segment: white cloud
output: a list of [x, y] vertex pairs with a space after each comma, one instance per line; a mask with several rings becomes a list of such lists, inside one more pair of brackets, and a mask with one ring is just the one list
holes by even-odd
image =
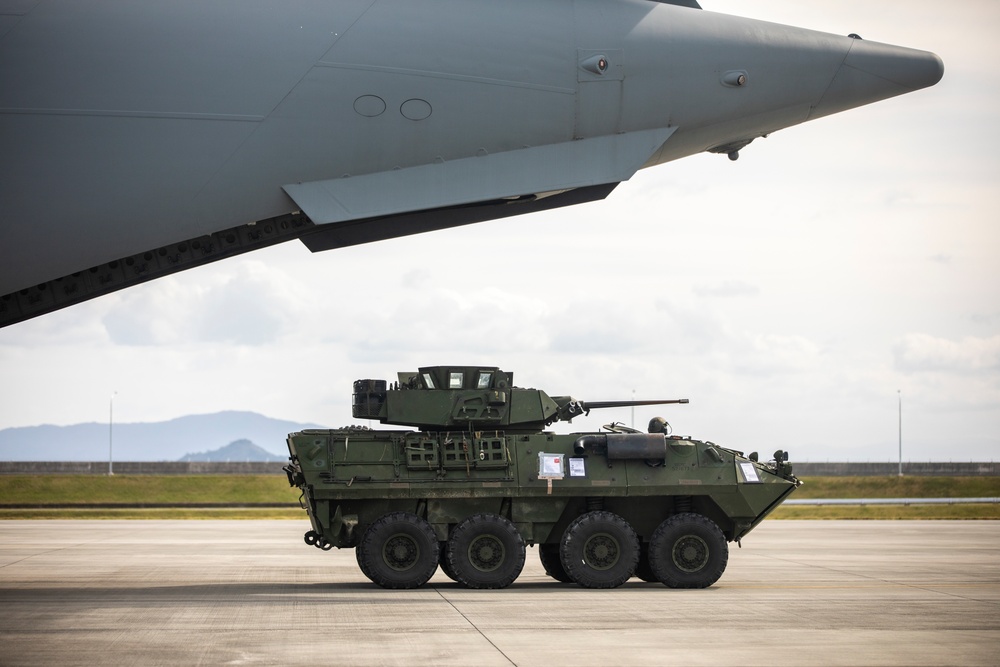
[[738, 280], [726, 280], [718, 283], [707, 285], [696, 285], [693, 289], [694, 294], [701, 297], [727, 298], [736, 297], [749, 297], [756, 296], [760, 293], [760, 289], [756, 286], [746, 282]]
[[821, 349], [817, 344], [802, 336], [773, 334], [754, 334], [743, 341], [742, 350], [735, 355], [732, 361], [733, 371], [758, 375], [768, 375], [810, 372], [816, 370], [821, 362]]
[[185, 290], [179, 278], [169, 277], [154, 282], [139, 290], [126, 290], [118, 295], [117, 303], [104, 315], [103, 321], [112, 342], [121, 345], [159, 345], [173, 343], [182, 339], [189, 324], [192, 302], [192, 290]]
[[1000, 370], [1000, 335], [985, 338], [968, 336], [956, 341], [917, 333], [904, 336], [895, 343], [893, 350], [896, 367], [905, 372], [936, 372], [969, 373], [994, 372]]
[[196, 270], [182, 276], [173, 276], [156, 281], [139, 290], [125, 290], [117, 302], [102, 319], [112, 342], [123, 345], [151, 346], [201, 342], [230, 343], [240, 345], [260, 345], [277, 340], [296, 320], [303, 308], [300, 283], [289, 278], [283, 271], [254, 260], [243, 260], [224, 270]]
[[468, 357], [490, 355], [512, 351], [528, 351], [544, 347], [548, 338], [544, 328], [549, 307], [542, 301], [523, 294], [512, 293], [486, 282], [479, 288], [466, 289], [438, 286], [436, 281], [427, 278], [419, 282], [420, 287], [381, 285], [381, 291], [402, 291], [404, 297], [395, 299], [390, 309], [381, 310], [376, 303], [369, 309], [358, 310], [353, 316], [340, 318], [338, 342], [356, 350], [359, 357], [374, 362], [381, 358], [397, 358], [402, 349], [412, 356], [426, 355], [436, 357], [452, 355], [442, 363], [455, 363], [454, 356]]

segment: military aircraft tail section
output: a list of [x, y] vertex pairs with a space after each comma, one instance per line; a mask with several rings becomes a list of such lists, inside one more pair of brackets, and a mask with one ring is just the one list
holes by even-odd
[[811, 111], [810, 120], [935, 85], [943, 77], [943, 61], [935, 54], [862, 39], [855, 35], [847, 55], [820, 101]]
[[711, 12], [692, 0], [300, 0], [249, 5], [241, 0], [203, 0], [166, 3], [146, 0], [0, 0], [0, 327], [131, 285], [283, 240], [301, 238], [314, 252], [601, 199], [638, 170], [706, 151], [735, 156], [755, 138], [819, 117], [933, 85], [944, 74], [940, 59], [931, 53]]

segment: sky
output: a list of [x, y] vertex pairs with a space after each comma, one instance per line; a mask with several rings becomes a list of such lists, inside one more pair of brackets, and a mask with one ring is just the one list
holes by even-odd
[[1000, 73], [995, 33], [1000, 24], [1000, 2], [971, 0], [836, 0], [703, 0], [706, 9], [934, 51], [945, 63], [945, 79], [932, 88], [780, 131], [745, 148], [738, 162], [706, 153], [642, 171], [601, 202], [313, 255], [296, 241], [167, 277], [0, 330], [0, 428], [107, 421], [113, 397], [115, 423], [153, 421], [223, 410], [250, 410], [277, 418], [337, 427], [350, 424], [351, 383], [358, 378], [395, 379], [395, 373], [438, 364], [493, 365], [514, 373], [515, 384], [587, 400], [690, 398], [690, 405], [604, 410], [556, 427], [559, 432], [594, 430], [613, 420], [643, 428], [655, 414], [667, 417], [675, 431], [744, 451], [785, 449], [797, 461], [896, 461], [900, 450], [907, 461], [996, 461], [1000, 456]]

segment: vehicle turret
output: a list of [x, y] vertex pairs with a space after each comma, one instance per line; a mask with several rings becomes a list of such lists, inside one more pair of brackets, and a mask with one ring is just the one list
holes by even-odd
[[584, 401], [568, 396], [551, 396], [539, 389], [521, 388], [513, 386], [513, 374], [491, 366], [430, 366], [421, 368], [416, 372], [398, 372], [398, 380], [391, 385], [384, 380], [361, 379], [354, 382], [353, 417], [357, 419], [378, 419], [380, 423], [415, 427], [423, 431], [466, 430], [540, 431], [557, 421], [570, 421], [581, 414], [586, 415], [593, 409], [666, 404], [688, 403], [688, 399], [654, 400]]

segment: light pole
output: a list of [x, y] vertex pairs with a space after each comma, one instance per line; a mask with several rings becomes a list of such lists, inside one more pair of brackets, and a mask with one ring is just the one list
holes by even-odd
[[899, 447], [899, 459], [898, 476], [903, 477], [902, 460], [902, 439], [901, 426], [902, 422], [901, 415], [901, 390], [897, 390], [898, 398], [898, 419]]
[[111, 396], [109, 403], [109, 467], [108, 472], [109, 476], [113, 476], [113, 402], [114, 398], [117, 394], [116, 390]]
[[[634, 416], [635, 412], [635, 408], [634, 404], [631, 406], [631, 428], [634, 429], [635, 425]], [[635, 400], [635, 391], [633, 388], [632, 393], [633, 404]]]

